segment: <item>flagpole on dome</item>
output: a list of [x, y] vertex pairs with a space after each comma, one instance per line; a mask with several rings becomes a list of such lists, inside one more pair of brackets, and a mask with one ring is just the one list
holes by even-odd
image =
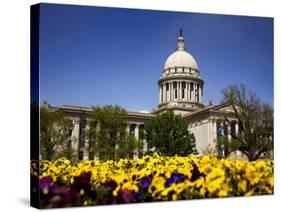
[[183, 31], [181, 27], [180, 30], [180, 36], [178, 38], [178, 49], [180, 50], [184, 50], [184, 40], [183, 35], [182, 37]]

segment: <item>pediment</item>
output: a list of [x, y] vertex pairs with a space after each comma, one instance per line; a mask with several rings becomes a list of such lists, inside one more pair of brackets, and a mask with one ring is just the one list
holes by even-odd
[[222, 105], [218, 105], [213, 108], [213, 110], [220, 112], [227, 112], [234, 113], [233, 107], [229, 104], [220, 104]]

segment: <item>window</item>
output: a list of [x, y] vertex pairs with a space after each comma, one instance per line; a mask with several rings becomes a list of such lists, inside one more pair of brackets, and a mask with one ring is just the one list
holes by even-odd
[[83, 151], [79, 151], [79, 152], [78, 156], [79, 160], [83, 160]]
[[167, 82], [166, 87], [166, 91], [169, 91], [169, 84]]
[[183, 100], [185, 97], [185, 93], [186, 83], [184, 82], [182, 82], [182, 96]]
[[72, 129], [69, 129], [68, 135], [70, 139], [72, 135]]

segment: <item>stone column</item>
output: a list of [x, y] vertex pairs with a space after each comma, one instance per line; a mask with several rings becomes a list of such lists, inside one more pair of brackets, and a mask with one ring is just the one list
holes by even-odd
[[193, 93], [194, 97], [194, 101], [198, 100], [196, 98], [197, 87], [197, 84], [194, 84], [194, 92]]
[[130, 123], [128, 123], [126, 127], [126, 131], [129, 135], [130, 127]]
[[[235, 135], [237, 136], [239, 132], [239, 127], [238, 122], [235, 122]], [[236, 156], [238, 157], [242, 156], [242, 153], [239, 151], [235, 151]]]
[[166, 83], [164, 83], [163, 86], [163, 103], [167, 102], [166, 101]]
[[[177, 82], [173, 82], [173, 102], [176, 98], [176, 92], [177, 86]], [[176, 83], [176, 87], [174, 89], [174, 83]]]
[[213, 119], [213, 144], [216, 145], [217, 133], [217, 120], [215, 119]]
[[168, 102], [168, 96], [167, 87], [168, 83], [166, 83], [165, 86], [165, 101]]
[[228, 133], [227, 131], [228, 135], [227, 133], [228, 137], [228, 141], [232, 140], [231, 139], [231, 123], [228, 123], [227, 125], [227, 129]]
[[184, 81], [185, 85], [183, 92], [184, 92], [184, 100], [186, 100], [186, 91], [187, 85], [186, 81]]
[[164, 87], [162, 83], [161, 85], [161, 103], [165, 102], [164, 101]]
[[201, 87], [200, 91], [202, 91], [200, 93], [201, 103], [203, 103], [203, 85], [199, 86]]
[[[190, 90], [190, 100], [193, 101], [193, 96], [194, 86], [194, 82], [193, 84], [193, 90]], [[190, 87], [191, 89], [191, 86]]]
[[182, 81], [178, 82], [180, 83], [180, 89], [179, 96], [179, 100], [182, 100]]
[[189, 101], [189, 83], [190, 82], [186, 81], [186, 100]]
[[170, 94], [171, 88], [170, 82], [167, 82], [167, 83], [169, 86], [169, 90], [167, 92], [167, 101], [168, 103], [171, 99], [171, 95], [170, 97], [171, 92]]
[[189, 81], [188, 85], [189, 87], [188, 92], [189, 90], [188, 95], [188, 100], [191, 101], [191, 83]]
[[192, 101], [192, 96], [191, 83], [190, 84], [190, 101]]
[[181, 99], [181, 81], [178, 81], [178, 101], [182, 100]]
[[139, 126], [141, 125], [137, 124], [136, 123], [135, 129], [135, 133], [134, 131], [135, 137], [138, 141], [139, 137]]
[[164, 97], [163, 92], [163, 84], [161, 84], [161, 103], [163, 103], [163, 95]]
[[80, 120], [74, 120], [74, 124], [71, 137], [71, 145], [73, 149], [78, 150], [79, 144], [79, 140], [80, 136], [79, 132], [80, 124]]
[[[134, 132], [136, 140], [139, 140], [139, 130], [140, 124], [136, 124], [135, 128], [135, 132]], [[136, 159], [138, 158], [138, 154], [137, 149], [134, 150], [134, 154], [133, 158]]]
[[200, 95], [201, 89], [200, 88], [200, 84], [198, 84], [198, 101], [200, 104], [201, 100]]
[[168, 99], [169, 102], [172, 101], [171, 90], [172, 90], [171, 83], [170, 81], [169, 84], [169, 101]]
[[[89, 154], [88, 150], [85, 149], [84, 152], [83, 158], [84, 160], [88, 160], [89, 158]], [[91, 120], [87, 119], [86, 118], [85, 132], [90, 129], [89, 122]], [[88, 146], [89, 148], [90, 142], [90, 141], [86, 136], [84, 139], [85, 146]]]
[[177, 99], [179, 102], [180, 98], [180, 81], [177, 81]]
[[198, 91], [199, 93], [199, 87], [197, 83], [196, 84], [196, 88], [195, 91], [196, 89], [195, 95], [195, 99], [197, 103], [199, 100], [199, 96]]
[[174, 88], [173, 84], [174, 86], [174, 81], [172, 81], [171, 84], [172, 85], [171, 88], [172, 86], [171, 93], [171, 100], [174, 101]]
[[202, 86], [198, 85], [198, 93], [199, 99], [198, 100], [200, 104], [201, 102], [201, 87]]
[[212, 142], [212, 138], [213, 134], [212, 136], [213, 132], [212, 133], [213, 125], [213, 120], [210, 118], [208, 118], [207, 121], [207, 130], [206, 134], [207, 132], [206, 138], [207, 136], [207, 141], [205, 145], [203, 146], [206, 146]]
[[[237, 121], [235, 123], [235, 135], [238, 136], [239, 134], [239, 125]], [[243, 154], [239, 151], [234, 152], [236, 153], [236, 156], [241, 157], [242, 155]]]
[[194, 101], [197, 102], [197, 94], [196, 96], [197, 92], [197, 83], [194, 83]]
[[239, 131], [239, 127], [238, 122], [235, 122], [235, 134], [238, 135]]
[[159, 104], [161, 104], [161, 85], [159, 85]]

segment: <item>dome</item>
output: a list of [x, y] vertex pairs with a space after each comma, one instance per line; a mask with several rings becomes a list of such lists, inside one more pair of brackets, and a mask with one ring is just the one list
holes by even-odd
[[163, 111], [172, 111], [178, 114], [186, 114], [200, 109], [204, 107], [203, 102], [203, 88], [204, 82], [201, 78], [197, 63], [193, 57], [184, 47], [184, 39], [182, 35], [182, 28], [180, 34], [178, 38], [178, 46], [176, 50], [168, 57], [164, 65], [164, 69], [158, 82], [159, 90], [159, 103], [158, 107], [160, 112]]
[[195, 60], [192, 55], [188, 53], [184, 47], [184, 39], [182, 35], [182, 29], [178, 38], [178, 47], [176, 51], [170, 55], [166, 61], [164, 66], [164, 70], [177, 67], [183, 67], [190, 68], [198, 70], [198, 66]]
[[194, 69], [198, 70], [198, 66], [195, 60], [192, 55], [188, 53], [188, 52], [184, 50], [179, 50], [178, 48], [178, 50], [171, 54], [166, 61], [164, 67], [165, 70], [170, 68], [179, 67], [185, 67]]

